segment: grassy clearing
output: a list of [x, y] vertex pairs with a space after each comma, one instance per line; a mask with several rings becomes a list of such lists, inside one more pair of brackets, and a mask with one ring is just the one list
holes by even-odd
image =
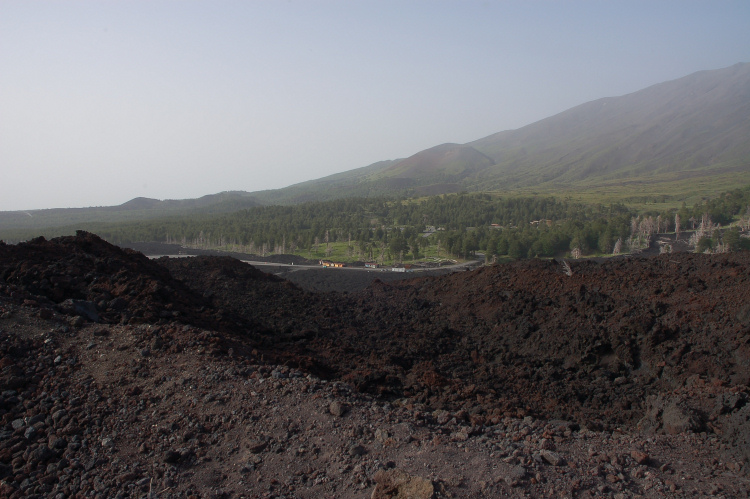
[[707, 176], [685, 178], [685, 173], [670, 173], [649, 177], [635, 177], [614, 180], [589, 186], [579, 185], [570, 188], [558, 185], [545, 184], [526, 189], [520, 188], [507, 191], [494, 191], [490, 194], [500, 197], [550, 196], [584, 204], [607, 204], [620, 203], [640, 213], [655, 211], [662, 211], [680, 208], [684, 202], [688, 207], [750, 183], [750, 176], [733, 171]]
[[386, 245], [385, 250], [381, 259], [381, 247], [377, 244], [368, 246], [367, 252], [363, 254], [353, 241], [351, 245], [346, 241], [340, 241], [315, 245], [310, 249], [295, 250], [292, 254], [312, 260], [325, 260], [346, 263], [373, 261], [385, 265], [434, 263], [447, 260], [456, 261], [462, 261], [449, 254], [442, 248], [438, 254], [436, 240], [431, 235], [431, 244], [420, 251], [419, 258], [414, 259], [412, 253], [406, 251], [401, 259], [399, 255], [392, 255]]

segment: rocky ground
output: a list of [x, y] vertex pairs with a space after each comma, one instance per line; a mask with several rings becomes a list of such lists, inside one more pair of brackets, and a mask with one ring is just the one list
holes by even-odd
[[227, 257], [151, 260], [84, 233], [75, 237], [0, 246], [0, 497], [643, 497], [747, 497], [749, 487], [750, 407], [747, 403], [750, 378], [750, 254], [712, 256], [684, 254], [603, 262], [526, 262], [393, 283], [378, 281], [358, 293], [316, 293]]

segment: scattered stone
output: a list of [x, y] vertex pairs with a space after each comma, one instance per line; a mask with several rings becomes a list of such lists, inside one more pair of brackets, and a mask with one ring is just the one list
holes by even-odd
[[435, 488], [431, 480], [415, 476], [410, 475], [399, 469], [378, 471], [372, 479], [377, 483], [371, 495], [371, 499], [430, 499], [434, 497], [435, 492]]
[[451, 434], [451, 441], [456, 442], [464, 442], [468, 440], [469, 436], [466, 430], [461, 430]]
[[354, 456], [361, 456], [366, 454], [367, 450], [364, 446], [360, 445], [352, 445], [349, 449], [349, 455]]
[[677, 403], [672, 403], [665, 408], [662, 417], [664, 429], [667, 433], [674, 434], [679, 434], [688, 431], [698, 431], [702, 425], [700, 418], [694, 411], [686, 407], [682, 407]]
[[69, 324], [74, 327], [82, 327], [86, 322], [84, 318], [80, 316], [76, 316], [68, 319]]
[[39, 445], [31, 454], [29, 459], [33, 462], [38, 462], [42, 463], [47, 461], [57, 456], [57, 453], [45, 445]]
[[634, 451], [631, 451], [631, 456], [636, 463], [640, 465], [644, 465], [648, 464], [650, 458], [648, 454], [644, 452], [636, 450], [632, 450]]
[[162, 461], [165, 463], [172, 464], [179, 462], [181, 458], [181, 454], [178, 452], [174, 450], [169, 450], [164, 453]]
[[55, 449], [59, 449], [59, 450], [67, 448], [68, 444], [68, 441], [64, 438], [61, 437], [57, 437], [53, 439], [51, 444], [51, 448]]
[[248, 449], [251, 453], [256, 454], [263, 452], [266, 448], [268, 446], [268, 442], [264, 440], [255, 440], [257, 441], [252, 441], [248, 443]]
[[385, 443], [391, 436], [389, 432], [386, 430], [379, 428], [375, 430], [374, 436], [377, 441], [381, 443]]
[[347, 405], [338, 401], [334, 401], [329, 404], [328, 410], [331, 414], [337, 417], [341, 417], [346, 414], [347, 409]]
[[73, 314], [87, 319], [92, 322], [99, 322], [100, 318], [99, 313], [98, 315], [96, 304], [90, 301], [73, 299], [68, 299], [60, 303], [59, 307], [66, 313]]
[[520, 481], [524, 479], [527, 473], [526, 469], [522, 466], [519, 465], [508, 468], [502, 477], [505, 482], [510, 486], [514, 487], [518, 485]]
[[543, 460], [553, 466], [560, 466], [564, 464], [564, 459], [560, 455], [553, 451], [543, 449], [539, 451], [539, 453]]

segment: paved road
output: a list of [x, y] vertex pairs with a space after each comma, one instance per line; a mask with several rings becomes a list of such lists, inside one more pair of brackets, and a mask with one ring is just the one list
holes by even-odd
[[[433, 268], [416, 268], [413, 272], [450, 271], [457, 271], [481, 264], [484, 260], [484, 254], [476, 253], [476, 259], [450, 265]], [[245, 260], [240, 260], [255, 267], [287, 267], [291, 271], [314, 269], [321, 269], [325, 268], [320, 265], [300, 265], [259, 261]], [[354, 267], [349, 266], [345, 267], [331, 267], [326, 269], [333, 271], [356, 271], [379, 272], [392, 272], [390, 268], [381, 268], [375, 269], [360, 267]], [[164, 256], [171, 258], [186, 258], [196, 256], [194, 255], [151, 255], [147, 257], [154, 259]]]
[[[415, 268], [414, 272], [444, 271], [445, 270], [456, 271], [480, 264], [484, 261], [484, 254], [477, 254], [476, 259], [451, 265], [432, 268]], [[286, 267], [293, 271], [311, 269], [319, 269], [326, 268], [319, 265], [301, 265], [243, 260], [242, 261], [256, 267], [268, 266], [275, 267]], [[379, 272], [392, 272], [391, 268], [381, 268], [375, 269], [360, 267], [354, 267], [349, 266], [345, 267], [329, 267], [328, 270], [335, 271], [356, 271]]]

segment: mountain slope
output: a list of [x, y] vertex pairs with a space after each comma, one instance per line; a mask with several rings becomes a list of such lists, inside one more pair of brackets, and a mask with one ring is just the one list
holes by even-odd
[[494, 164], [494, 160], [472, 147], [455, 144], [443, 144], [418, 153], [410, 157], [395, 163], [379, 173], [379, 177], [418, 178], [422, 176], [441, 177], [449, 181], [457, 181], [488, 168]]
[[419, 152], [407, 158], [377, 162], [368, 166], [277, 189], [250, 193], [235, 191], [206, 196], [199, 199], [161, 201], [138, 198], [117, 207], [0, 212], [0, 229], [55, 227], [93, 221], [113, 222], [153, 218], [161, 216], [234, 211], [260, 204], [294, 204], [310, 201], [383, 195], [432, 195], [466, 190], [545, 194], [553, 193], [612, 200], [648, 195], [670, 195], [677, 199], [693, 202], [750, 182], [750, 63], [740, 63], [724, 69], [698, 72], [679, 79], [655, 85], [624, 96], [605, 98], [583, 104], [519, 129], [500, 132], [466, 144], [443, 144]]
[[319, 201], [352, 197], [368, 196], [381, 193], [393, 187], [394, 183], [387, 180], [383, 182], [372, 180], [372, 176], [396, 163], [401, 160], [384, 160], [367, 166], [317, 179], [303, 182], [283, 188], [254, 192], [250, 194], [261, 203], [266, 205], [275, 204], [296, 204], [311, 201]]
[[679, 79], [658, 84], [624, 96], [605, 98], [583, 104], [519, 129], [500, 132], [466, 144], [443, 144], [417, 153], [405, 159], [378, 163], [355, 170], [277, 190], [255, 193], [262, 202], [290, 203], [355, 195], [401, 194], [410, 195], [437, 194], [462, 190], [487, 191], [600, 193], [612, 199], [648, 193], [677, 195], [682, 198], [710, 195], [750, 182], [750, 63], [740, 63], [724, 69], [698, 72]]
[[554, 181], [558, 185], [573, 187], [582, 182], [587, 185], [647, 175], [656, 177], [666, 174], [711, 174], [736, 171], [748, 172], [750, 168], [750, 84], [750, 64], [744, 63], [720, 70], [699, 72], [680, 79], [656, 85], [622, 97], [607, 98], [587, 103], [517, 130], [501, 132], [468, 144], [492, 158], [497, 165], [473, 182], [473, 188], [521, 187], [536, 186]]

